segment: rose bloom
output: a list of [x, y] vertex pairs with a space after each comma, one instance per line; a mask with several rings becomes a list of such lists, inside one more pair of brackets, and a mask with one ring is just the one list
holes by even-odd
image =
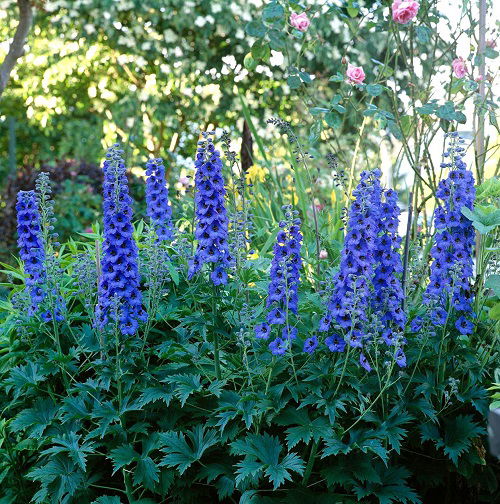
[[454, 74], [457, 78], [461, 78], [465, 76], [467, 72], [467, 68], [464, 60], [460, 57], [453, 60], [452, 65], [453, 72]]
[[418, 1], [412, 0], [394, 0], [392, 7], [392, 17], [394, 22], [401, 24], [406, 24], [413, 20], [417, 15], [420, 5]]
[[319, 258], [323, 260], [328, 258], [328, 252], [326, 250], [322, 249], [319, 254]]
[[308, 19], [307, 14], [304, 12], [298, 14], [294, 12], [291, 15], [290, 19], [290, 23], [293, 27], [302, 32], [308, 31], [307, 30], [310, 24], [310, 20]]
[[363, 82], [365, 78], [365, 74], [362, 67], [358, 67], [351, 65], [353, 64], [348, 64], [348, 67], [346, 73], [349, 82], [355, 84], [359, 84]]

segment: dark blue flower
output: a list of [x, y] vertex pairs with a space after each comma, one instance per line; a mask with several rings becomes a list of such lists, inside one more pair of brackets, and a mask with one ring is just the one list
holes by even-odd
[[266, 339], [268, 339], [270, 334], [270, 328], [268, 324], [266, 323], [261, 323], [263, 324], [258, 324], [255, 328], [255, 334], [257, 338]]
[[147, 160], [146, 169], [147, 178], [146, 183], [146, 193], [147, 213], [155, 230], [159, 240], [171, 240], [173, 237], [173, 227], [171, 219], [172, 214], [172, 210], [169, 204], [169, 199], [165, 176], [165, 168], [161, 158]]
[[226, 193], [222, 173], [222, 163], [219, 152], [215, 148], [210, 134], [204, 132], [204, 139], [198, 148], [195, 163], [196, 170], [195, 179], [196, 194], [195, 199], [196, 224], [195, 237], [198, 243], [194, 257], [190, 261], [188, 275], [189, 280], [207, 263], [213, 263], [213, 271], [219, 269], [217, 274], [210, 277], [215, 285], [226, 284], [228, 275], [221, 274], [221, 270], [226, 270], [231, 262], [228, 245], [228, 221], [224, 198]]
[[18, 193], [16, 205], [17, 217], [18, 245], [21, 259], [24, 263], [24, 270], [27, 275], [26, 284], [30, 296], [31, 302], [29, 313], [31, 315], [36, 312], [39, 306], [46, 296], [44, 286], [47, 275], [45, 261], [45, 254], [42, 235], [40, 210], [38, 204], [36, 195], [34, 191], [21, 191]]
[[455, 323], [455, 326], [461, 334], [465, 335], [474, 333], [473, 332], [474, 326], [473, 322], [468, 319], [464, 316], [463, 315], [457, 319]]
[[395, 356], [395, 360], [398, 366], [401, 367], [406, 367], [406, 357], [402, 348], [399, 348], [396, 352]]
[[366, 357], [362, 352], [360, 355], [360, 359], [359, 361], [361, 365], [366, 371], [370, 372], [372, 369]]
[[318, 340], [316, 336], [312, 336], [312, 337], [306, 339], [304, 343], [303, 351], [310, 354], [314, 352], [318, 345]]
[[282, 339], [286, 340], [287, 339], [292, 340], [296, 339], [298, 332], [297, 328], [293, 327], [285, 326], [282, 331]]
[[288, 341], [278, 337], [269, 344], [269, 350], [270, 348], [272, 354], [275, 355], [280, 356], [286, 353], [288, 346]]
[[132, 214], [132, 200], [129, 193], [125, 164], [117, 143], [108, 150], [103, 168], [104, 174], [104, 182], [103, 186], [104, 200], [103, 204], [104, 214], [104, 239], [102, 247], [101, 270], [98, 288], [98, 305], [96, 311], [97, 323], [100, 328], [104, 328], [108, 322], [112, 321], [118, 324], [122, 334], [131, 335], [137, 331], [139, 323], [147, 320], [147, 314], [142, 306], [142, 298], [138, 268], [138, 249], [133, 237], [133, 228], [131, 224]]
[[329, 350], [333, 352], [343, 352], [346, 346], [346, 342], [345, 341], [340, 335], [336, 334], [330, 336], [325, 339], [325, 343]]

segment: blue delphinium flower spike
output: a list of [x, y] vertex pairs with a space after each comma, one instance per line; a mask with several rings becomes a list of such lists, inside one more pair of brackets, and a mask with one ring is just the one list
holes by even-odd
[[424, 304], [431, 306], [431, 318], [444, 324], [448, 318], [443, 316], [443, 308], [449, 314], [453, 308], [457, 319], [455, 325], [461, 334], [469, 334], [473, 332], [472, 313], [472, 296], [471, 280], [473, 273], [473, 260], [472, 255], [475, 239], [475, 234], [471, 221], [462, 214], [462, 208], [473, 209], [475, 197], [474, 178], [463, 159], [465, 152], [463, 141], [455, 131], [450, 136], [451, 144], [444, 157], [450, 160], [441, 164], [441, 168], [450, 169], [448, 177], [439, 183], [436, 195], [443, 203], [435, 210], [434, 223], [436, 230], [435, 242], [430, 253], [433, 260], [430, 271], [430, 279], [423, 298]]
[[19, 191], [16, 205], [17, 217], [18, 244], [20, 256], [24, 263], [24, 269], [28, 276], [26, 280], [26, 284], [31, 298], [31, 306], [29, 311], [29, 315], [33, 315], [37, 310], [39, 306], [45, 298], [46, 294], [43, 288], [46, 278], [45, 254], [43, 243], [41, 225], [41, 218], [35, 191]]
[[101, 271], [98, 288], [98, 305], [96, 311], [97, 323], [102, 329], [110, 321], [117, 323], [122, 334], [132, 335], [138, 330], [139, 322], [147, 320], [147, 314], [143, 308], [138, 267], [138, 249], [133, 237], [132, 216], [132, 200], [129, 193], [125, 164], [118, 144], [114, 144], [107, 152], [103, 168], [104, 174], [103, 192], [104, 196], [103, 208], [104, 218], [104, 239], [102, 248]]
[[195, 237], [198, 243], [194, 257], [190, 261], [188, 275], [189, 280], [207, 263], [212, 264], [211, 280], [216, 285], [226, 284], [227, 280], [226, 270], [231, 261], [228, 246], [228, 221], [224, 198], [226, 193], [222, 171], [222, 163], [219, 151], [215, 147], [210, 133], [203, 133], [204, 139], [199, 143], [195, 163], [196, 170], [195, 179], [196, 194], [195, 199], [196, 224]]
[[[300, 281], [300, 270], [302, 266], [301, 252], [302, 234], [300, 228], [301, 224], [297, 211], [292, 210], [291, 204], [283, 207], [286, 220], [279, 222], [279, 229], [274, 247], [270, 271], [270, 282], [268, 288], [268, 296], [265, 304], [269, 310], [266, 317], [267, 323], [257, 325], [255, 329], [256, 337], [267, 339], [271, 333], [273, 326], [285, 326], [280, 330], [280, 335], [268, 345], [274, 355], [279, 355], [283, 348], [288, 348], [291, 343], [297, 336], [298, 330], [290, 324], [289, 318], [291, 314], [297, 315], [298, 309], [298, 289]], [[308, 345], [306, 351], [314, 351], [315, 346]]]
[[168, 188], [167, 190], [165, 175], [165, 168], [161, 158], [157, 158], [148, 160], [146, 166], [146, 193], [147, 213], [155, 230], [159, 240], [171, 240], [173, 237], [173, 227], [171, 219], [172, 211], [169, 201]]
[[[347, 231], [341, 257], [339, 270], [333, 281], [333, 293], [328, 303], [326, 313], [320, 323], [319, 330], [327, 333], [333, 325], [340, 326], [343, 330], [347, 342], [350, 346], [359, 348], [363, 347], [364, 325], [370, 303], [371, 293], [370, 288], [374, 273], [375, 256], [382, 190], [379, 179], [381, 174], [379, 170], [362, 172], [360, 182], [353, 192], [355, 199], [350, 208], [348, 218]], [[325, 342], [331, 351], [342, 351], [344, 347], [343, 338], [337, 334], [334, 340], [328, 338]]]

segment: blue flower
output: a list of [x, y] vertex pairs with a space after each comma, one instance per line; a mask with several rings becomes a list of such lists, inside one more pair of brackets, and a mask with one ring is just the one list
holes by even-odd
[[139, 323], [147, 320], [147, 314], [142, 306], [142, 295], [140, 289], [140, 281], [137, 262], [138, 256], [137, 246], [133, 238], [133, 228], [131, 224], [132, 214], [132, 200], [129, 194], [125, 165], [122, 156], [122, 151], [118, 149], [118, 143], [108, 150], [103, 168], [104, 174], [104, 182], [103, 186], [104, 200], [103, 204], [104, 214], [104, 239], [102, 247], [101, 272], [98, 288], [98, 305], [96, 310], [97, 326], [103, 329], [110, 320], [117, 323], [122, 334], [131, 335], [137, 331]]
[[396, 352], [395, 356], [395, 360], [398, 366], [401, 367], [406, 367], [406, 357], [402, 348], [399, 348]]
[[473, 322], [472, 322], [464, 316], [463, 315], [457, 319], [455, 323], [455, 326], [461, 334], [465, 335], [474, 333], [473, 332], [474, 326]]
[[360, 361], [359, 359], [360, 364], [366, 371], [370, 372], [372, 369], [366, 357], [362, 352], [360, 355]]
[[343, 352], [346, 346], [346, 342], [345, 341], [340, 335], [336, 334], [330, 336], [325, 339], [325, 343], [329, 350], [333, 352]]
[[286, 325], [282, 330], [282, 338], [276, 338], [281, 341], [289, 341], [295, 339], [297, 335], [297, 329], [288, 325], [289, 315], [296, 315], [298, 311], [298, 289], [300, 281], [300, 271], [302, 266], [301, 251], [302, 235], [300, 229], [301, 221], [296, 216], [298, 212], [293, 210], [289, 204], [283, 207], [285, 213], [286, 220], [280, 222], [275, 244], [273, 248], [273, 258], [271, 263], [270, 274], [271, 280], [269, 284], [266, 305], [270, 310], [267, 314], [266, 318], [268, 325]]
[[165, 174], [165, 168], [161, 158], [157, 158], [148, 160], [146, 166], [146, 193], [147, 213], [155, 230], [159, 240], [171, 240], [173, 237], [173, 227], [171, 219], [172, 214], [172, 210], [169, 204], [168, 190], [166, 185]]
[[42, 235], [40, 212], [35, 192], [33, 191], [19, 191], [16, 205], [17, 217], [18, 245], [21, 259], [24, 263], [24, 270], [27, 275], [26, 284], [31, 300], [29, 315], [34, 314], [46, 296], [44, 285], [46, 280], [47, 274], [45, 262], [45, 254]]
[[[326, 313], [320, 323], [320, 331], [327, 332], [334, 321], [348, 333], [357, 328], [366, 320], [371, 295], [370, 286], [374, 273], [375, 255], [382, 190], [379, 179], [381, 174], [379, 170], [362, 172], [360, 182], [353, 192], [355, 199], [349, 211], [347, 229], [343, 248], [341, 253], [340, 268], [333, 280], [334, 290], [328, 303]], [[358, 338], [351, 338], [347, 341], [354, 346], [358, 346]]]
[[400, 277], [403, 268], [399, 251], [402, 239], [398, 236], [399, 215], [398, 196], [396, 191], [389, 189], [382, 192], [386, 203], [381, 204], [377, 226], [379, 233], [375, 240], [374, 258], [376, 265], [373, 281], [374, 295], [372, 302], [373, 309], [379, 314], [387, 327], [396, 327], [403, 330], [406, 320], [406, 316], [403, 309], [404, 294]]
[[215, 148], [210, 134], [204, 133], [204, 139], [198, 148], [195, 163], [196, 170], [195, 179], [196, 194], [195, 199], [196, 224], [195, 237], [198, 243], [194, 257], [190, 261], [188, 275], [189, 280], [207, 263], [213, 263], [213, 271], [219, 271], [215, 275], [211, 275], [212, 282], [216, 285], [225, 284], [227, 280], [227, 275], [220, 272], [226, 270], [231, 262], [228, 245], [228, 221], [224, 198], [226, 193], [222, 173], [222, 163], [219, 152]]
[[306, 339], [304, 343], [303, 351], [310, 354], [314, 352], [318, 345], [318, 340], [316, 336], [312, 336], [312, 337]]
[[443, 202], [434, 212], [434, 224], [437, 231], [434, 244], [430, 253], [433, 260], [431, 265], [429, 282], [423, 297], [423, 302], [431, 307], [431, 319], [443, 325], [448, 318], [448, 311], [454, 309], [458, 319], [455, 325], [459, 331], [472, 331], [474, 324], [465, 322], [472, 312], [472, 303], [473, 299], [471, 281], [473, 270], [472, 252], [475, 240], [475, 234], [471, 221], [462, 214], [462, 208], [473, 208], [475, 198], [474, 177], [463, 160], [465, 149], [459, 145], [463, 142], [458, 135], [449, 135], [451, 139], [449, 150], [443, 155], [450, 160], [441, 166], [450, 169], [448, 177], [439, 182], [436, 195]]
[[266, 339], [268, 339], [270, 334], [270, 328], [268, 324], [266, 323], [261, 323], [263, 324], [258, 324], [255, 328], [255, 334], [257, 338]]
[[287, 339], [292, 340], [296, 339], [298, 332], [297, 328], [293, 327], [285, 326], [282, 331], [282, 339], [287, 340]]
[[283, 340], [283, 339], [278, 337], [269, 344], [269, 350], [270, 348], [272, 354], [275, 355], [280, 356], [286, 353], [288, 347], [288, 343], [287, 340]]

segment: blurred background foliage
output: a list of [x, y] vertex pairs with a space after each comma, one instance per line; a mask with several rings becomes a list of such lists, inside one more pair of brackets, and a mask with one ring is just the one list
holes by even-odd
[[[335, 0], [330, 2], [239, 0], [32, 0], [34, 19], [24, 55], [14, 68], [8, 86], [0, 98], [0, 130], [1, 220], [13, 220], [13, 199], [17, 190], [29, 188], [34, 178], [28, 174], [49, 167], [65, 175], [69, 182], [57, 181], [62, 203], [59, 215], [64, 239], [66, 230], [82, 231], [94, 222], [98, 205], [98, 188], [88, 182], [95, 178], [105, 147], [118, 140], [123, 143], [128, 164], [138, 176], [148, 155], [165, 158], [171, 188], [183, 194], [186, 186], [177, 181], [192, 173], [192, 158], [201, 129], [229, 130], [248, 177], [255, 185], [256, 212], [260, 211], [261, 223], [278, 216], [280, 204], [296, 198], [303, 214], [310, 213], [311, 199], [318, 208], [326, 247], [336, 237], [343, 194], [336, 189], [327, 153], [334, 154], [340, 169], [349, 172], [351, 182], [360, 169], [383, 165], [385, 183], [402, 190], [401, 201], [406, 202], [412, 171], [418, 163], [433, 170], [439, 161], [429, 147], [439, 129], [444, 131], [465, 120], [472, 131], [472, 110], [478, 86], [472, 78], [458, 82], [450, 76], [450, 65], [460, 42], [470, 42], [470, 66], [477, 66], [475, 7], [465, 0], [452, 13], [445, 8], [446, 0], [423, 1], [416, 25], [395, 30], [388, 14], [389, 0]], [[291, 122], [306, 149], [315, 157], [312, 174], [295, 162], [292, 148], [265, 121], [274, 115]], [[0, 62], [7, 51], [19, 18], [16, 0], [0, 0]], [[344, 80], [346, 61], [365, 67], [366, 88], [350, 86]], [[288, 23], [290, 12], [305, 9], [313, 21], [307, 33], [297, 32]], [[496, 105], [487, 82], [488, 97], [483, 113], [494, 127], [491, 145], [497, 140]], [[420, 197], [416, 211], [424, 209], [430, 190], [416, 187]], [[498, 154], [489, 155], [490, 175], [498, 172]], [[407, 161], [415, 147], [422, 146], [417, 160]], [[0, 243], [2, 258], [9, 254], [11, 244]], [[414, 104], [427, 105], [429, 109], [416, 112]], [[403, 145], [418, 132], [413, 147]], [[72, 177], [68, 164], [79, 167]], [[257, 226], [265, 242], [268, 234]], [[498, 54], [490, 47], [489, 58]]]

